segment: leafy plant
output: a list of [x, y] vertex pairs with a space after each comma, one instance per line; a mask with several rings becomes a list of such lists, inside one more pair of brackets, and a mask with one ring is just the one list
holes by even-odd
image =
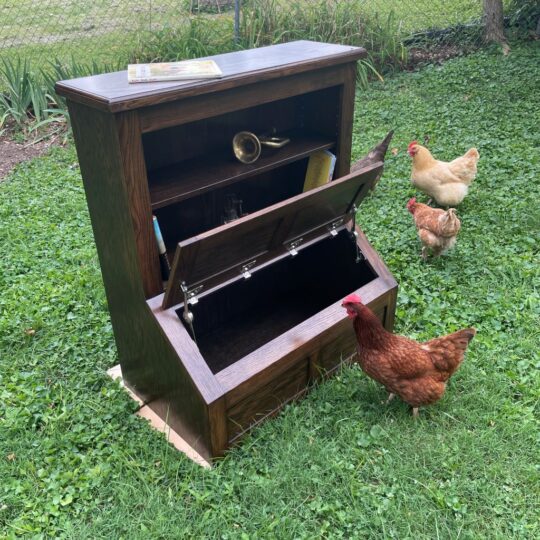
[[382, 74], [405, 64], [406, 60], [406, 50], [401, 41], [400, 24], [392, 10], [383, 19], [377, 14], [371, 14], [366, 11], [362, 2], [358, 0], [332, 1], [324, 0], [309, 1], [305, 0], [294, 0], [290, 2], [284, 2], [280, 0], [250, 0], [243, 5], [241, 23], [241, 37], [240, 44], [244, 49], [300, 39], [363, 46], [370, 52], [368, 58], [359, 62], [359, 82], [364, 88], [371, 75], [382, 81]]
[[26, 59], [23, 61], [19, 56], [16, 61], [3, 58], [0, 67], [0, 77], [3, 81], [5, 89], [0, 94], [0, 113], [4, 122], [9, 118], [19, 127], [23, 127], [29, 116], [39, 122], [47, 117], [48, 95], [46, 89], [39, 77], [30, 69]]
[[530, 32], [534, 31], [537, 37], [539, 37], [538, 33], [540, 30], [540, 3], [536, 0], [512, 0], [508, 9], [509, 14], [510, 12], [509, 21], [510, 25], [515, 26], [522, 30]]
[[175, 61], [217, 54], [230, 51], [236, 48], [233, 42], [233, 23], [230, 17], [211, 17], [196, 16], [187, 19], [184, 24], [177, 26], [166, 26], [162, 29], [151, 33], [146, 33], [141, 36], [138, 44], [129, 55], [130, 62], [140, 62]]

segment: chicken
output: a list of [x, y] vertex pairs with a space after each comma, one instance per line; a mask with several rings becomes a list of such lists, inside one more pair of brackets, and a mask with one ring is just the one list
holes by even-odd
[[358, 295], [352, 294], [343, 299], [342, 306], [346, 309], [348, 317], [352, 320], [358, 344], [358, 362], [367, 375], [384, 385], [390, 394], [387, 403], [397, 395], [404, 401], [413, 407], [413, 415], [418, 416], [418, 407], [432, 404], [440, 399], [445, 392], [446, 382], [457, 369], [463, 360], [465, 351], [469, 343], [476, 333], [475, 328], [466, 328], [445, 336], [422, 343], [388, 332], [374, 313], [364, 305]]
[[407, 208], [413, 216], [419, 237], [423, 245], [422, 252], [422, 258], [426, 260], [429, 248], [435, 258], [450, 249], [455, 245], [457, 235], [461, 227], [461, 223], [455, 213], [455, 209], [451, 208], [445, 211], [440, 209], [436, 209], [424, 204], [416, 202], [416, 198], [411, 198], [407, 204]]
[[457, 158], [450, 162], [446, 162], [434, 159], [428, 149], [413, 141], [408, 145], [408, 152], [412, 159], [411, 181], [414, 186], [434, 199], [439, 205], [448, 207], [460, 204], [468, 193], [469, 186], [476, 176], [479, 154], [476, 148], [471, 148], [462, 156]]

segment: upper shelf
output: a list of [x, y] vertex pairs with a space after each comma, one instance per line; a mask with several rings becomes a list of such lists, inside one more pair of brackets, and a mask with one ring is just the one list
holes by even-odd
[[296, 132], [289, 135], [292, 141], [280, 149], [263, 148], [260, 158], [254, 164], [244, 164], [235, 160], [231, 147], [230, 153], [211, 156], [207, 155], [201, 158], [192, 159], [148, 172], [151, 203], [152, 209], [156, 209], [196, 196], [213, 189], [225, 186], [250, 177], [307, 157], [315, 151], [329, 149], [336, 144], [334, 140], [323, 136]]

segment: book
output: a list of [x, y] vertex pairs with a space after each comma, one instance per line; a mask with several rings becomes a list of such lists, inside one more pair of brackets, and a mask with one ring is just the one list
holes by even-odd
[[128, 83], [134, 83], [199, 79], [221, 78], [223, 74], [216, 62], [212, 60], [187, 60], [187, 61], [160, 63], [138, 64], [128, 64]]
[[166, 247], [164, 242], [159, 224], [156, 216], [153, 216], [153, 221], [154, 231], [158, 248], [159, 257], [160, 261], [160, 267], [163, 281], [168, 281], [170, 274], [171, 269], [166, 250]]
[[306, 172], [303, 190], [305, 192], [330, 182], [333, 176], [336, 160], [336, 156], [328, 150], [318, 151], [310, 155]]

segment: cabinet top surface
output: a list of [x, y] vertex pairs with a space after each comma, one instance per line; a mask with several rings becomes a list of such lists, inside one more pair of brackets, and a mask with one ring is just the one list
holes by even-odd
[[128, 84], [127, 79], [127, 71], [123, 71], [61, 81], [56, 84], [56, 93], [69, 99], [104, 111], [117, 112], [164, 103], [197, 95], [221, 91], [252, 83], [356, 61], [366, 55], [365, 48], [306, 41], [293, 42], [208, 57], [216, 61], [223, 73], [223, 78], [213, 79]]

